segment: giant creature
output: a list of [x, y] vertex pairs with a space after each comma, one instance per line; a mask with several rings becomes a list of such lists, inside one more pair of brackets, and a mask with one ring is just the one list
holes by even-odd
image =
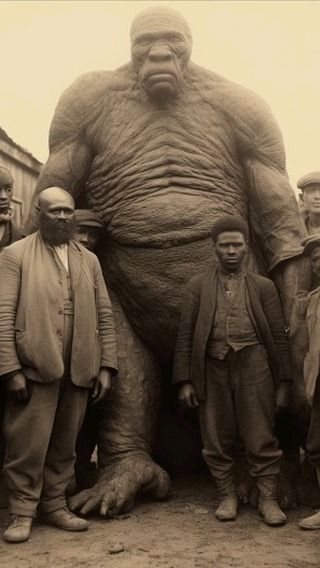
[[252, 92], [190, 61], [192, 38], [188, 24], [180, 14], [170, 9], [153, 7], [137, 15], [131, 27], [131, 62], [113, 71], [90, 72], [77, 79], [63, 94], [57, 106], [50, 130], [50, 155], [41, 175], [36, 193], [49, 186], [60, 186], [70, 191], [80, 205], [87, 204], [102, 215], [105, 231], [100, 257], [114, 306], [119, 352], [119, 376], [115, 381], [113, 394], [103, 413], [98, 442], [99, 476], [97, 484], [72, 498], [72, 506], [85, 512], [98, 507], [103, 514], [129, 510], [138, 492], [148, 492], [155, 498], [165, 497], [169, 487], [169, 475], [151, 459], [152, 446], [157, 420], [163, 368], [170, 368], [174, 350], [181, 298], [188, 279], [217, 262], [210, 238], [211, 227], [218, 217], [233, 212], [248, 222], [252, 243], [249, 264], [257, 270], [270, 273], [280, 288], [288, 322], [293, 293], [302, 283], [300, 242], [305, 233], [301, 225], [295, 198], [287, 177], [282, 137], [268, 106]]

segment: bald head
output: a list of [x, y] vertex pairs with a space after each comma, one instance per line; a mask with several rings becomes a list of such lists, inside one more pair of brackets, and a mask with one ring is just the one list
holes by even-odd
[[138, 72], [140, 84], [147, 94], [150, 100], [157, 104], [163, 104], [175, 97], [179, 94], [184, 77], [184, 73], [191, 55], [192, 43], [191, 31], [186, 21], [179, 12], [165, 7], [151, 7], [138, 14], [132, 23], [131, 32], [131, 46], [132, 60], [135, 68]]
[[64, 202], [70, 205], [74, 211], [75, 205], [74, 200], [72, 196], [65, 190], [61, 188], [57, 187], [50, 187], [45, 189], [39, 193], [38, 198], [38, 209], [41, 210], [45, 206], [49, 204], [54, 204], [60, 202]]
[[75, 213], [74, 215], [75, 206], [73, 198], [68, 192], [61, 188], [57, 187], [51, 187], [44, 190], [39, 194], [37, 208], [39, 212], [39, 229], [41, 234], [46, 241], [53, 245], [60, 245], [68, 242], [72, 237], [75, 227]]
[[10, 171], [6, 166], [0, 165], [0, 187], [5, 186], [10, 186], [11, 188], [13, 187], [14, 179]]
[[0, 214], [3, 215], [9, 214], [13, 190], [13, 186], [14, 180], [12, 175], [10, 171], [6, 166], [0, 165]]

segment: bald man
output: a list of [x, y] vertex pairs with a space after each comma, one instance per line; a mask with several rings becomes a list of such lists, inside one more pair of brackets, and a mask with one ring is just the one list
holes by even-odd
[[70, 194], [56, 186], [41, 192], [37, 201], [39, 231], [4, 249], [0, 258], [0, 378], [6, 382], [8, 397], [4, 423], [7, 448], [5, 460], [5, 472], [8, 486], [11, 523], [3, 535], [7, 542], [21, 542], [29, 539], [32, 523], [39, 509], [44, 522], [66, 530], [80, 531], [88, 529], [88, 522], [74, 515], [66, 506], [65, 490], [73, 474], [76, 438], [82, 423], [86, 408], [89, 389], [93, 387], [93, 397], [96, 402], [102, 400], [111, 387], [112, 375], [117, 373], [116, 343], [111, 305], [97, 257], [72, 239], [74, 228], [74, 201]]

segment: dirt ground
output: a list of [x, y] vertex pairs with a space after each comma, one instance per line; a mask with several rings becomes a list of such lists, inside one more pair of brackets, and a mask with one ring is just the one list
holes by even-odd
[[[248, 506], [241, 507], [238, 519], [230, 523], [221, 523], [215, 519], [213, 513], [217, 500], [211, 481], [202, 475], [173, 480], [172, 497], [168, 502], [156, 503], [141, 500], [130, 514], [116, 519], [107, 520], [91, 516], [89, 531], [84, 533], [70, 533], [35, 523], [30, 541], [12, 546], [0, 541], [0, 567], [5, 568], [105, 568], [142, 568], [153, 567], [180, 568], [258, 568], [262, 567], [285, 568], [320, 568], [320, 533], [316, 531], [303, 531], [297, 527], [297, 520], [309, 513], [310, 509], [302, 508], [290, 513], [287, 525], [279, 528], [271, 528], [264, 525], [256, 510]], [[4, 529], [8, 519], [7, 511], [3, 509], [0, 513], [0, 529]], [[123, 546], [123, 552], [110, 554], [110, 550], [119, 544]]]

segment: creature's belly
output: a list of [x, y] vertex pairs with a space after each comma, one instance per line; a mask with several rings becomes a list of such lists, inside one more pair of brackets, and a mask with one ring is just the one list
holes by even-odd
[[166, 361], [170, 361], [173, 354], [179, 317], [185, 286], [189, 279], [196, 275], [209, 270], [211, 266], [215, 266], [217, 262], [212, 244], [211, 237], [167, 248], [133, 247], [121, 245], [113, 241], [109, 242], [105, 250], [105, 256], [101, 260], [107, 279], [108, 284], [116, 293], [132, 326], [143, 340]]

